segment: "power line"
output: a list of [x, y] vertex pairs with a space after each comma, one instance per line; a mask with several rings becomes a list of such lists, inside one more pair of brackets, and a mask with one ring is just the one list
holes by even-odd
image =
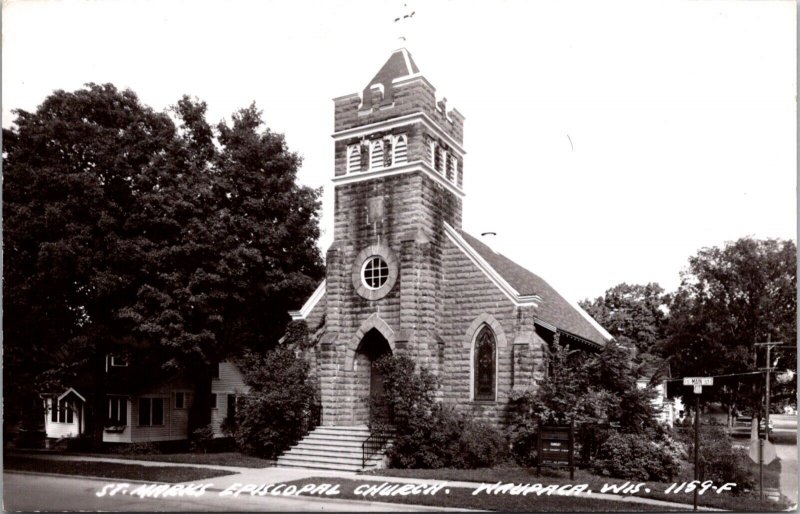
[[[766, 372], [766, 370], [762, 371], [756, 371], [750, 372], [736, 373], [721, 375], [714, 375], [710, 377], [705, 378], [721, 378], [751, 375], [762, 374]], [[672, 379], [665, 380], [668, 382], [677, 381], [683, 381], [683, 378], [676, 378]]]

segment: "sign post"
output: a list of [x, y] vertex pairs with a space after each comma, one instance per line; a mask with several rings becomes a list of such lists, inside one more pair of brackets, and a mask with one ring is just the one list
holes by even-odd
[[574, 480], [574, 420], [568, 425], [544, 426], [539, 423], [538, 438], [537, 473], [541, 474], [541, 466], [556, 467], [569, 467], [570, 473], [570, 480]]
[[[694, 480], [697, 481], [700, 479], [699, 472], [699, 441], [700, 419], [700, 405], [699, 400], [703, 386], [713, 386], [713, 377], [687, 377], [683, 379], [683, 386], [692, 386], [695, 397], [695, 422], [694, 445]], [[697, 511], [698, 503], [698, 491], [695, 487], [693, 502], [694, 511]]]

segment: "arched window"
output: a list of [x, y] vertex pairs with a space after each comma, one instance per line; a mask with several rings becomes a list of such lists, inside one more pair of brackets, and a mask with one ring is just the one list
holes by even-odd
[[371, 143], [370, 169], [381, 169], [383, 166], [383, 141], [378, 140]]
[[361, 146], [357, 144], [348, 146], [347, 151], [347, 172], [353, 172], [361, 170]]
[[494, 334], [488, 326], [483, 326], [479, 332], [474, 342], [473, 355], [473, 378], [474, 382], [473, 387], [473, 399], [477, 401], [494, 401], [496, 398], [496, 343]]
[[407, 162], [407, 139], [406, 135], [401, 135], [395, 137], [394, 152], [394, 164], [402, 164]]
[[431, 138], [426, 136], [426, 141], [427, 151], [426, 158], [428, 163], [433, 167], [435, 166], [436, 142]]
[[452, 154], [448, 156], [447, 162], [446, 169], [447, 167], [447, 172], [446, 176], [449, 181], [454, 182], [456, 177], [457, 169], [457, 158]]
[[384, 160], [383, 164], [384, 168], [388, 168], [393, 165], [394, 153], [393, 149], [394, 147], [394, 138], [390, 136], [384, 139], [384, 148], [383, 146], [384, 154]]

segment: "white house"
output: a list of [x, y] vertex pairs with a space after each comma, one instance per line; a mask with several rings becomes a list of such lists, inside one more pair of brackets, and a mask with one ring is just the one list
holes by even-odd
[[[110, 443], [126, 443], [176, 441], [188, 439], [188, 412], [193, 402], [194, 386], [181, 374], [176, 374], [140, 387], [135, 386], [129, 375], [141, 374], [141, 370], [126, 374], [129, 362], [109, 355], [106, 362], [108, 384], [105, 404], [103, 441]], [[48, 440], [76, 437], [86, 431], [88, 398], [92, 396], [88, 386], [75, 385], [60, 393], [42, 395], [45, 411], [45, 431]], [[234, 414], [236, 396], [250, 391], [236, 365], [230, 362], [221, 362], [216, 367], [212, 376], [210, 406], [211, 410], [211, 423], [216, 438], [224, 436], [221, 426], [225, 418]]]

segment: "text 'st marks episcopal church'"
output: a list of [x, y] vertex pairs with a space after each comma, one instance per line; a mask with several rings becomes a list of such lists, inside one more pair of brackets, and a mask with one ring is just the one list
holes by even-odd
[[327, 253], [327, 277], [292, 319], [306, 321], [310, 332], [323, 333], [308, 355], [321, 386], [322, 426], [366, 426], [370, 421], [383, 420], [383, 379], [372, 364], [384, 354], [406, 354], [439, 378], [438, 398], [476, 417], [500, 424], [511, 391], [528, 388], [546, 373], [545, 357], [547, 345], [568, 342], [572, 347], [600, 348], [612, 337], [576, 304], [567, 301], [544, 280], [496, 252], [462, 230], [463, 182], [465, 178], [465, 151], [462, 147], [464, 116], [437, 99], [435, 89], [420, 72], [407, 49], [396, 50], [362, 92], [335, 98], [335, 162], [334, 166], [335, 204], [334, 240]]

